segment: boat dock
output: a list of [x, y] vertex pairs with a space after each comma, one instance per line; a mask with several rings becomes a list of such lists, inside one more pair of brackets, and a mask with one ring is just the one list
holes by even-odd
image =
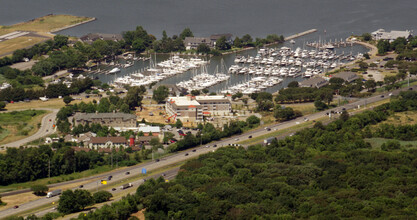
[[292, 40], [299, 37], [313, 33], [317, 31], [317, 29], [312, 29], [299, 33], [286, 37], [283, 39], [286, 41]]

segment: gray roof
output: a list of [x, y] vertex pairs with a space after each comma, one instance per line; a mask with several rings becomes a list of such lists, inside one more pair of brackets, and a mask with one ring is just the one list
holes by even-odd
[[112, 119], [117, 118], [121, 118], [124, 120], [128, 120], [135, 119], [136, 121], [136, 115], [124, 113], [77, 113], [74, 115], [74, 119], [77, 120], [82, 120], [101, 119], [110, 118]]
[[301, 82], [300, 81], [300, 86], [303, 87], [315, 87], [319, 88], [328, 84], [328, 81], [325, 79], [321, 77], [312, 77], [312, 78], [305, 80]]
[[191, 45], [196, 45], [204, 43], [209, 44], [211, 44], [211, 42], [210, 38], [206, 38], [190, 37], [186, 37], [184, 41], [184, 45], [186, 46]]
[[351, 82], [359, 78], [357, 74], [353, 72], [339, 72], [341, 73], [336, 73], [338, 74], [331, 76], [334, 77], [340, 78], [348, 82]]

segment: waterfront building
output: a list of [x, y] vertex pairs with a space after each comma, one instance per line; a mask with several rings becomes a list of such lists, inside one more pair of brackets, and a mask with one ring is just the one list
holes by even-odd
[[117, 42], [121, 40], [123, 40], [123, 36], [120, 34], [113, 34], [95, 33], [90, 33], [88, 34], [81, 37], [80, 36], [80, 40], [87, 43], [91, 43], [99, 39], [104, 40], [111, 40]]
[[226, 38], [226, 42], [231, 45], [233, 44], [233, 40], [232, 37], [233, 35], [229, 33], [225, 33], [227, 34], [214, 34], [210, 36], [210, 39], [213, 46], [215, 46], [217, 40], [221, 38], [221, 37], [225, 37]]
[[383, 29], [379, 29], [379, 30], [372, 32], [371, 34], [374, 40], [388, 40], [391, 42], [400, 37], [402, 37], [406, 39], [410, 38], [412, 35], [411, 31], [408, 30], [404, 31], [397, 31], [393, 30], [389, 32], [388, 32]]
[[186, 37], [184, 41], [184, 43], [186, 50], [195, 49], [201, 44], [205, 44], [210, 47], [213, 47], [213, 44], [210, 38], [200, 37]]
[[230, 98], [223, 96], [194, 96], [188, 95], [181, 97], [168, 97], [168, 101], [166, 103], [166, 111], [169, 117], [170, 116], [176, 115], [176, 119], [178, 119], [184, 122], [198, 122], [203, 120], [203, 116], [224, 116], [228, 115], [231, 111], [231, 105]]
[[339, 73], [338, 73], [332, 76], [332, 78], [337, 77], [335, 78], [340, 78], [347, 82], [348, 83], [349, 83], [357, 79], [359, 79], [359, 77], [356, 73], [352, 72], [341, 72]]
[[329, 84], [329, 82], [325, 79], [321, 77], [318, 76], [307, 79], [299, 83], [300, 87], [313, 87], [320, 88], [324, 86]]

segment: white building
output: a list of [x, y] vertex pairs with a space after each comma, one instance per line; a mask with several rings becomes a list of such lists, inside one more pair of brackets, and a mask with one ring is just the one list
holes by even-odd
[[376, 31], [371, 33], [372, 36], [374, 40], [388, 40], [391, 42], [400, 37], [407, 39], [412, 36], [411, 30], [410, 32], [409, 30], [403, 31], [395, 31], [395, 30], [388, 32], [383, 29], [380, 29]]
[[184, 97], [168, 97], [168, 101], [166, 103], [166, 111], [169, 116], [176, 115], [176, 119], [178, 119], [184, 122], [194, 122], [203, 121], [203, 116], [217, 116], [215, 115], [224, 116], [229, 115], [231, 111], [231, 103], [229, 98], [222, 96], [194, 96], [188, 95]]

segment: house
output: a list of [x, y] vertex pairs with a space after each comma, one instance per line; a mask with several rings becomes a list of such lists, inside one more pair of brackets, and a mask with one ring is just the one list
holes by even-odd
[[152, 136], [156, 136], [156, 137], [160, 135], [161, 134], [161, 130], [160, 127], [156, 126], [142, 126], [138, 128], [138, 131], [143, 133], [145, 136], [149, 136], [150, 133], [152, 133]]
[[329, 84], [329, 82], [325, 79], [321, 77], [316, 76], [309, 79], [303, 81], [299, 83], [300, 87], [313, 87], [320, 88]]
[[201, 44], [205, 44], [210, 47], [213, 47], [212, 40], [211, 42], [210, 38], [198, 37], [186, 37], [184, 41], [184, 45], [187, 51], [188, 50], [193, 49], [197, 49], [197, 47]]
[[136, 143], [143, 144], [143, 145], [147, 145], [149, 144], [151, 139], [155, 137], [151, 136], [139, 136], [136, 141]]
[[80, 124], [84, 125], [88, 124], [92, 124], [94, 123], [99, 124], [103, 126], [114, 127], [136, 127], [136, 115], [132, 114], [122, 113], [118, 113], [112, 112], [114, 113], [75, 113], [74, 118], [75, 126], [78, 126]]
[[233, 35], [229, 33], [225, 34], [214, 34], [210, 36], [210, 39], [213, 46], [215, 46], [217, 40], [221, 38], [221, 37], [225, 37], [226, 38], [226, 42], [231, 45], [233, 44], [233, 40], [232, 37]]
[[352, 72], [341, 72], [339, 73], [338, 73], [332, 76], [332, 78], [340, 78], [349, 83], [357, 79], [359, 79], [359, 77], [356, 73]]
[[91, 138], [87, 145], [89, 148], [97, 150], [101, 148], [113, 148], [128, 147], [128, 143], [129, 144], [125, 137], [91, 137]]
[[113, 34], [95, 33], [90, 33], [88, 34], [81, 37], [80, 36], [80, 40], [84, 42], [91, 43], [99, 39], [104, 40], [111, 40], [117, 42], [123, 40], [123, 36], [120, 34]]
[[389, 40], [389, 42], [391, 42], [400, 37], [402, 37], [406, 39], [409, 39], [412, 35], [411, 31], [408, 30], [404, 31], [395, 31], [395, 30], [388, 32], [383, 29], [379, 29], [379, 30], [372, 32], [371, 34], [374, 40]]
[[165, 107], [166, 113], [170, 116], [175, 116], [175, 118], [180, 120], [183, 122], [191, 122], [202, 121], [204, 116], [210, 116], [219, 115], [224, 116], [228, 115], [231, 111], [231, 103], [229, 97], [221, 96], [206, 96], [208, 95], [200, 96], [194, 96], [189, 95], [181, 97], [169, 97]]

